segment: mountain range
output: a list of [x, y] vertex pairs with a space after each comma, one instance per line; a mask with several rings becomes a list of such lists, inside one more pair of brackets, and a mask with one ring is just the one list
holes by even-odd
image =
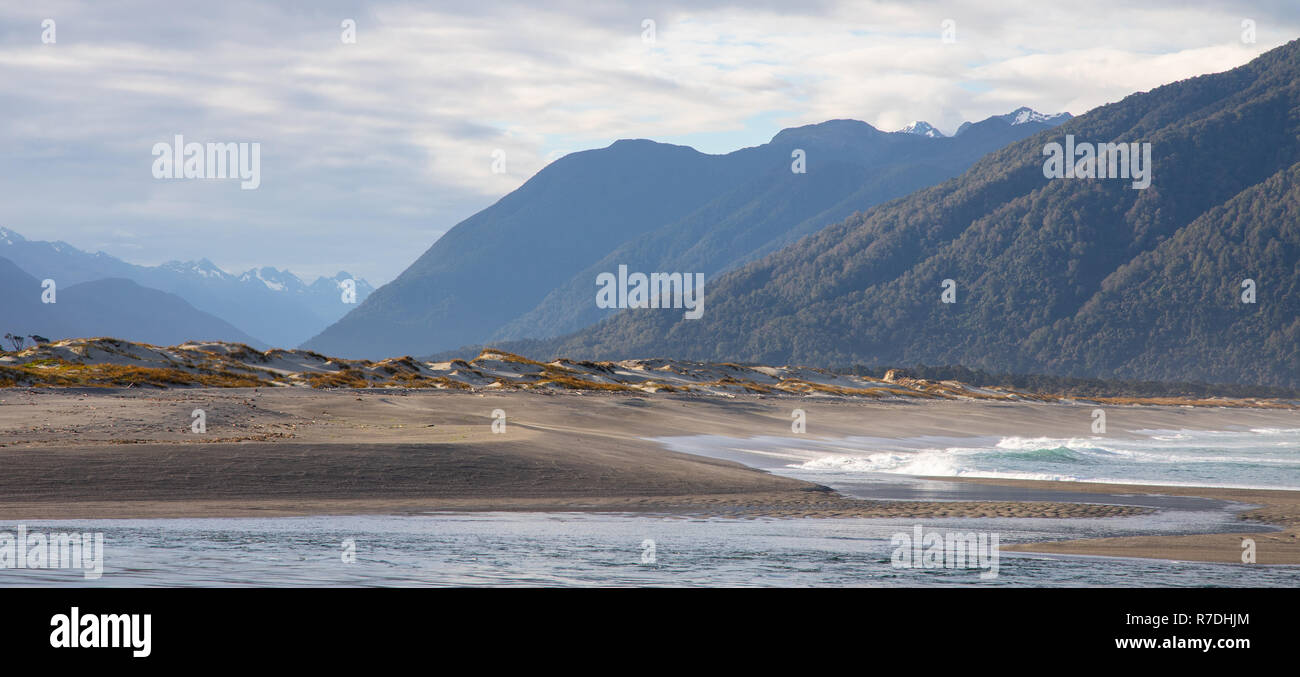
[[[680, 312], [631, 309], [593, 327], [559, 339], [502, 345], [506, 349], [539, 357], [559, 353], [594, 359], [655, 356], [689, 359], [820, 365], [961, 365], [993, 372], [1043, 373], [1067, 376], [1298, 386], [1300, 378], [1300, 41], [1293, 41], [1230, 71], [1192, 78], [1129, 96], [994, 151], [952, 179], [850, 217], [711, 281], [704, 318], [684, 321]], [[1128, 179], [1051, 178], [1044, 159], [1052, 144], [1149, 144], [1152, 161], [1150, 187], [1138, 190]]]
[[[308, 285], [290, 272], [264, 267], [233, 276], [206, 259], [197, 261], [172, 261], [156, 266], [142, 266], [128, 263], [103, 252], [88, 253], [66, 243], [28, 240], [13, 230], [0, 227], [0, 257], [8, 259], [26, 273], [40, 280], [54, 279], [59, 288], [113, 278], [130, 280], [140, 287], [166, 292], [236, 328], [236, 333], [208, 335], [209, 340], [249, 341], [251, 345], [295, 346], [343, 315], [353, 306], [343, 302], [339, 282], [353, 277], [342, 271], [332, 278], [321, 277]], [[356, 300], [359, 304], [374, 290], [366, 280], [355, 279]], [[114, 335], [86, 324], [83, 333], [66, 336]], [[54, 329], [44, 329], [46, 337]]]
[[[823, 367], [956, 365], [985, 372], [1091, 378], [1300, 387], [1300, 41], [1293, 41], [1233, 70], [1182, 80], [1070, 117], [1023, 109], [961, 126], [951, 137], [920, 121], [892, 134], [850, 119], [785, 129], [765, 144], [718, 156], [640, 139], [564, 156], [494, 204], [452, 228], [394, 281], [365, 297], [358, 283], [358, 305], [301, 347], [350, 358], [476, 351], [484, 343], [542, 359], [564, 355], [589, 360], [648, 358]], [[231, 277], [206, 261], [144, 268], [56, 243], [29, 243], [0, 230], [0, 256], [18, 250], [17, 268], [0, 261], [0, 283], [30, 289], [35, 279], [59, 276], [73, 302], [96, 297], [81, 285], [135, 283], [105, 292], [129, 296], [142, 287], [201, 334], [236, 330], [229, 314], [263, 315], [229, 290], [239, 288], [296, 299], [334, 282], [306, 284], [270, 267]], [[679, 309], [600, 309], [593, 302], [599, 276], [625, 266], [632, 271], [699, 273], [708, 278], [704, 317], [688, 320]], [[1092, 178], [1087, 173], [1118, 162], [1120, 145], [1129, 150], [1122, 166], [1137, 175], [1140, 158], [1150, 185], [1130, 177]], [[1106, 162], [1072, 155], [1064, 175], [1051, 170], [1054, 151], [1108, 147]], [[299, 301], [268, 323], [320, 316]], [[28, 307], [39, 294], [6, 303], [5, 315], [53, 310]], [[124, 266], [136, 276], [108, 274]]]
[[624, 265], [635, 271], [679, 271], [714, 276], [760, 258], [849, 215], [955, 176], [984, 154], [1065, 121], [1069, 113], [1047, 116], [1024, 109], [964, 126], [954, 137], [883, 132], [859, 120], [836, 120], [780, 131], [769, 143], [713, 156], [686, 147], [641, 140], [620, 140], [605, 148], [570, 154], [554, 162], [510, 194], [452, 228], [402, 274], [302, 347], [328, 354], [355, 357], [425, 354], [488, 341], [560, 336], [593, 324], [617, 312], [595, 307], [593, 280]]
[[[1065, 112], [1047, 115], [1038, 112], [1028, 107], [1021, 107], [1007, 114], [995, 116], [989, 120], [997, 120], [1013, 126], [1034, 123], [1040, 123], [1053, 126], [1063, 123], [1071, 118], [1071, 114]], [[914, 121], [896, 132], [914, 134], [934, 138], [947, 136], [926, 121]], [[952, 136], [959, 136], [975, 125], [970, 122], [964, 122]]]
[[223, 340], [256, 345], [257, 341], [229, 323], [197, 309], [176, 295], [144, 287], [129, 279], [111, 278], [86, 281], [55, 288], [51, 303], [42, 302], [42, 281], [28, 274], [8, 259], [0, 258], [0, 314], [5, 332], [27, 337], [34, 336], [57, 340], [67, 337], [105, 336], [160, 345], [170, 345], [206, 338], [227, 337]]

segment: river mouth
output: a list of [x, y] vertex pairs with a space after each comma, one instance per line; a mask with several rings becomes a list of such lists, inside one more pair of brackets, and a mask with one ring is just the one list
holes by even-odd
[[[0, 570], [0, 586], [99, 587], [337, 587], [547, 586], [551, 587], [663, 586], [668, 587], [1067, 587], [1092, 586], [1172, 587], [1185, 586], [1275, 587], [1294, 586], [1296, 568], [1089, 557], [1063, 557], [1002, 551], [996, 578], [981, 578], [979, 568], [899, 568], [892, 563], [898, 550], [893, 539], [922, 527], [928, 532], [998, 533], [1002, 544], [1091, 537], [1119, 529], [1176, 531], [1183, 519], [1199, 519], [1194, 512], [1168, 511], [1152, 516], [1087, 519], [925, 519], [924, 524], [912, 519], [750, 519], [598, 513], [456, 513], [312, 517], [89, 520], [29, 523], [27, 529], [101, 531], [105, 537], [103, 577], [88, 581], [78, 569]], [[0, 522], [0, 532], [14, 527]]]

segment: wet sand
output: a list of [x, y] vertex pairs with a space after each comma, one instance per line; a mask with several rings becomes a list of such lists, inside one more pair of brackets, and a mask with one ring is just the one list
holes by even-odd
[[[780, 477], [735, 463], [669, 451], [648, 438], [700, 434], [742, 437], [789, 434], [792, 408], [807, 410], [809, 435], [1086, 435], [1093, 405], [959, 401], [873, 402], [840, 399], [569, 393], [266, 389], [111, 390], [11, 389], [0, 392], [0, 520], [306, 515], [311, 514], [409, 513], [442, 510], [612, 511], [762, 517], [1098, 517], [1143, 514], [1153, 508], [1098, 502], [1097, 493], [1147, 493], [1203, 497], [1260, 505], [1243, 517], [1285, 527], [1285, 532], [1256, 533], [1259, 563], [1299, 563], [1300, 492], [1137, 487], [1064, 483], [968, 480], [1008, 489], [970, 501], [855, 500], [803, 481]], [[1107, 408], [1112, 435], [1153, 428], [1300, 427], [1300, 411], [1145, 406]], [[1240, 562], [1240, 534], [1104, 539], [1032, 546], [1041, 552]], [[1019, 500], [1029, 485], [1053, 492], [1051, 500]], [[203, 409], [207, 431], [192, 433], [191, 411]], [[505, 432], [493, 432], [494, 410], [505, 413]]]
[[1199, 497], [1260, 506], [1241, 512], [1238, 517], [1249, 522], [1281, 526], [1283, 530], [1234, 533], [1123, 537], [1004, 546], [1002, 550], [1056, 554], [1145, 558], [1232, 563], [1242, 563], [1243, 540], [1249, 538], [1256, 542], [1255, 564], [1300, 564], [1300, 492], [1293, 491], [1159, 486], [966, 478], [941, 478], [945, 480], [993, 486], [1059, 490], [1085, 494], [1124, 494]]

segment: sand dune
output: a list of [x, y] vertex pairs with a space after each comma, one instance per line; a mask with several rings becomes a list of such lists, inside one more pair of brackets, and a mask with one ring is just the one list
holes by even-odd
[[[796, 366], [753, 366], [660, 359], [642, 359], [598, 362], [563, 359], [542, 362], [487, 348], [473, 359], [430, 363], [405, 356], [376, 361], [334, 358], [305, 350], [255, 350], [241, 343], [195, 342], [163, 347], [109, 338], [66, 339], [0, 355], [0, 387], [272, 387], [417, 388], [485, 393], [518, 390], [553, 392], [691, 394], [728, 398], [754, 394], [819, 398], [850, 398], [884, 400], [977, 400], [1011, 402], [1075, 402], [1067, 397], [997, 386], [978, 387], [951, 380], [936, 381], [909, 377], [903, 370], [890, 370], [880, 380], [816, 368]], [[1087, 401], [1111, 404], [1144, 403], [1291, 409], [1297, 402], [1262, 398], [1124, 397], [1097, 397]]]

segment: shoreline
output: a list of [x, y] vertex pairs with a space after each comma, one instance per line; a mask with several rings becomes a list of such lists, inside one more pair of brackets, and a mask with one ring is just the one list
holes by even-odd
[[[1242, 537], [1255, 538], [1258, 564], [1300, 564], [1300, 491], [1182, 487], [946, 477], [929, 478], [945, 482], [1056, 492], [1050, 500], [1016, 500], [1027, 492], [984, 493], [985, 500], [865, 500], [847, 497], [821, 486], [732, 462], [669, 450], [654, 440], [665, 436], [718, 435], [740, 439], [790, 434], [790, 406], [808, 410], [810, 437], [1014, 434], [1051, 436], [1087, 434], [1092, 405], [963, 401], [907, 401], [791, 400], [754, 396], [727, 398], [571, 394], [213, 388], [160, 391], [0, 390], [0, 521], [130, 518], [260, 517], [472, 511], [606, 512], [721, 517], [938, 519], [948, 517], [1084, 518], [1145, 514], [1153, 508], [1089, 502], [1100, 494], [1197, 497], [1261, 506], [1243, 511], [1242, 518], [1282, 528], [1276, 532], [1136, 536], [1002, 546], [1008, 551], [1240, 563]], [[1111, 408], [1113, 435], [1125, 437], [1147, 429], [1220, 429], [1231, 426], [1300, 428], [1300, 411], [1153, 406]], [[194, 435], [189, 414], [197, 407], [206, 411], [207, 432]], [[494, 410], [506, 412], [504, 433], [493, 432]]]
[[1197, 497], [1258, 506], [1244, 509], [1237, 517], [1245, 523], [1277, 527], [1277, 531], [1146, 536], [1132, 536], [1006, 545], [1001, 549], [1014, 552], [1152, 559], [1242, 564], [1242, 539], [1251, 538], [1256, 542], [1256, 564], [1300, 565], [1300, 491], [1280, 489], [1238, 489], [1051, 481], [945, 477], [931, 479], [986, 485], [1071, 491], [1084, 496], [1097, 493]]

